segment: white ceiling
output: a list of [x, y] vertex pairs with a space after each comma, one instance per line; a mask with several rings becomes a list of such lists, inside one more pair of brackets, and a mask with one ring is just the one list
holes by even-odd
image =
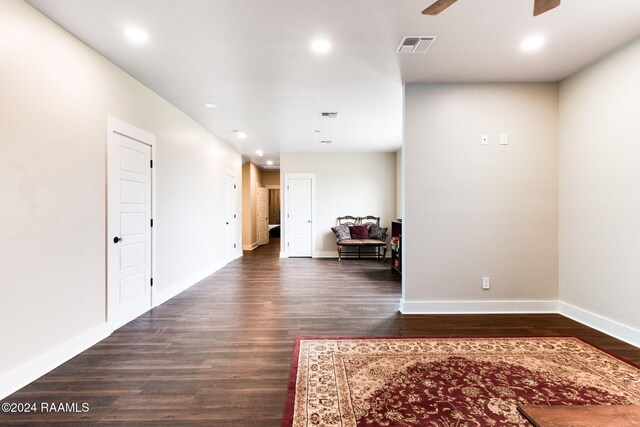
[[[259, 165], [272, 158], [277, 166], [279, 152], [321, 152], [396, 151], [402, 144], [402, 84], [425, 82], [502, 82], [559, 81], [607, 53], [640, 35], [640, 0], [562, 0], [562, 6], [536, 18], [532, 16], [533, 0], [461, 0], [437, 17], [423, 16], [420, 12], [434, 0], [27, 0], [29, 3], [135, 77]], [[404, 35], [435, 35], [439, 38], [425, 55], [398, 55], [394, 51]], [[518, 47], [524, 36], [543, 34], [547, 44], [538, 52], [525, 54]], [[122, 36], [127, 26], [138, 26], [149, 33], [149, 42], [138, 47]], [[308, 48], [315, 37], [326, 37], [334, 46], [328, 54], [319, 57]], [[339, 119], [322, 119], [319, 114], [324, 111], [339, 111]], [[232, 131], [237, 129], [248, 133], [248, 138], [240, 141]], [[215, 110], [202, 107], [207, 101], [219, 105]], [[326, 138], [334, 141], [329, 147], [318, 143]], [[265, 151], [265, 157], [254, 156], [257, 149]]]

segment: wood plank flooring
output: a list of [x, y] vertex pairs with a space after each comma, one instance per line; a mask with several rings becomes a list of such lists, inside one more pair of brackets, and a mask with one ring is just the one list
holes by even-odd
[[281, 421], [294, 337], [299, 336], [445, 336], [571, 335], [580, 337], [636, 363], [640, 363], [640, 350], [559, 315], [452, 315], [404, 316], [399, 314], [400, 277], [390, 271], [390, 264], [373, 260], [293, 259], [278, 259], [279, 244], [277, 240], [245, 255], [178, 296], [121, 328], [106, 339], [3, 401], [8, 402], [88, 402], [90, 412], [66, 414], [0, 414], [0, 425], [124, 425], [279, 426]]

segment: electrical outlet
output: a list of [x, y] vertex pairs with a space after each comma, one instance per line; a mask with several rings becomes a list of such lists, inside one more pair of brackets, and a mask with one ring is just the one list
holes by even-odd
[[489, 290], [490, 288], [490, 277], [483, 277], [482, 280], [482, 289], [485, 290]]

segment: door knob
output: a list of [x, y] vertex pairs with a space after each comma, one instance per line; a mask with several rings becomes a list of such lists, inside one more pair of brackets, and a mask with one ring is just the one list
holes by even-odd
[[115, 238], [114, 236], [113, 242], [116, 243], [117, 243], [123, 240], [123, 239], [117, 236]]
[[308, 219], [308, 223], [311, 223], [313, 221], [309, 220]]
[[229, 222], [226, 222], [226, 225], [229, 225]]

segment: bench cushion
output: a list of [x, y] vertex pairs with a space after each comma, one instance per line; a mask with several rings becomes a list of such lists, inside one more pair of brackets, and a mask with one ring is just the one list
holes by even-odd
[[372, 245], [376, 246], [380, 245], [381, 246], [386, 245], [386, 242], [381, 240], [375, 239], [363, 239], [362, 242], [363, 245]]
[[386, 244], [384, 241], [373, 239], [345, 239], [339, 241], [338, 244], [340, 246], [382, 246]]

